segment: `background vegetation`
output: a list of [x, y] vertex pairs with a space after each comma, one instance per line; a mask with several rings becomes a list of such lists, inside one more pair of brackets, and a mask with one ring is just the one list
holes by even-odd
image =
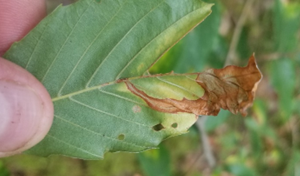
[[[212, 0], [208, 2], [214, 2], [213, 13], [202, 23], [177, 44], [167, 53], [162, 58], [152, 69], [151, 73], [165, 73], [173, 70], [178, 73], [189, 72], [198, 72], [211, 67], [220, 68], [228, 64], [245, 65], [249, 56], [255, 51], [258, 64], [264, 76], [259, 86], [256, 99], [253, 106], [246, 117], [231, 114], [223, 110], [218, 117], [200, 117], [196, 125], [191, 128], [189, 133], [178, 137], [172, 138], [162, 143], [159, 150], [151, 150], [140, 154], [130, 153], [108, 153], [102, 161], [87, 161], [59, 156], [52, 156], [47, 158], [25, 155], [21, 155], [0, 159], [0, 176], [44, 176], [57, 175], [124, 176], [130, 175], [138, 176], [142, 175], [151, 176], [198, 176], [202, 175], [227, 176], [250, 176], [255, 175], [270, 176], [285, 175], [283, 176], [300, 175], [300, 80], [297, 76], [300, 72], [300, 2], [295, 0], [246, 0], [216, 1]], [[49, 12], [60, 2], [48, 0]], [[65, 4], [71, 1], [64, 1]]]

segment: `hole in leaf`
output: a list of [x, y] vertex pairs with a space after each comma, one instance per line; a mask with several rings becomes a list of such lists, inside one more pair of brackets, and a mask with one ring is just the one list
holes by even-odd
[[152, 130], [159, 131], [161, 130], [165, 128], [164, 127], [163, 125], [159, 123], [159, 124], [156, 125], [152, 127], [154, 129]]
[[125, 135], [124, 134], [120, 134], [118, 137], [119, 140], [124, 140], [125, 139]]
[[177, 128], [178, 126], [178, 124], [176, 123], [174, 123], [170, 126], [173, 128]]

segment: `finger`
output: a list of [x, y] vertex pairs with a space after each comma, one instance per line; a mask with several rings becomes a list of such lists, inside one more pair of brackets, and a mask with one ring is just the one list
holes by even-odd
[[32, 0], [34, 1], [26, 0], [0, 0], [0, 23], [1, 21], [0, 30], [0, 56], [4, 54], [5, 51], [9, 49], [9, 48], [13, 42], [18, 41], [26, 35], [46, 14], [46, 9], [45, 0]]
[[2, 157], [18, 153], [28, 149], [42, 140], [49, 130], [53, 119], [53, 107], [51, 99], [48, 93], [41, 83], [33, 76], [28, 72], [22, 68], [4, 59], [0, 58], [0, 122], [0, 157]]

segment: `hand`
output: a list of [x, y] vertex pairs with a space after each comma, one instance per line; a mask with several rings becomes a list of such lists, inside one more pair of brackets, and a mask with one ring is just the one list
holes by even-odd
[[[22, 68], [0, 57], [0, 157], [3, 157], [19, 153], [33, 146], [43, 139], [49, 130], [51, 126], [53, 118], [53, 105], [50, 97], [47, 91], [41, 83], [31, 74]], [[0, 0], [0, 56], [2, 56], [12, 43], [19, 40], [27, 34], [46, 14], [46, 6], [44, 0], [37, 0], [33, 1], [25, 0]]]

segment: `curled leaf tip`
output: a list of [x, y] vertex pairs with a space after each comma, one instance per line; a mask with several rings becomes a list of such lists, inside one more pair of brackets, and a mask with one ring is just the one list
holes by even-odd
[[197, 76], [195, 80], [205, 91], [203, 96], [195, 100], [190, 100], [184, 97], [182, 100], [178, 100], [170, 98], [164, 98], [162, 99], [153, 97], [147, 94], [143, 91], [139, 89], [132, 83], [128, 80], [124, 81], [130, 91], [141, 98], [153, 109], [161, 112], [170, 113], [176, 113], [181, 112], [192, 113], [196, 115], [217, 115], [221, 108], [230, 111], [235, 114], [239, 112], [244, 116], [247, 114], [246, 111], [248, 107], [252, 105], [257, 87], [258, 84], [262, 78], [262, 75], [258, 68], [253, 54], [250, 58], [247, 67], [229, 66], [222, 69], [211, 69], [201, 73], [195, 73]]
[[244, 116], [247, 114], [246, 111], [248, 107], [252, 105], [257, 87], [262, 77], [261, 73], [257, 66], [255, 58], [253, 54], [249, 59], [248, 63], [246, 67], [228, 66], [222, 69], [212, 69], [208, 71], [198, 75], [197, 82], [205, 89], [205, 93], [203, 99], [207, 100], [208, 104], [212, 109], [216, 108], [220, 108], [228, 110], [235, 114], [239, 112]]

